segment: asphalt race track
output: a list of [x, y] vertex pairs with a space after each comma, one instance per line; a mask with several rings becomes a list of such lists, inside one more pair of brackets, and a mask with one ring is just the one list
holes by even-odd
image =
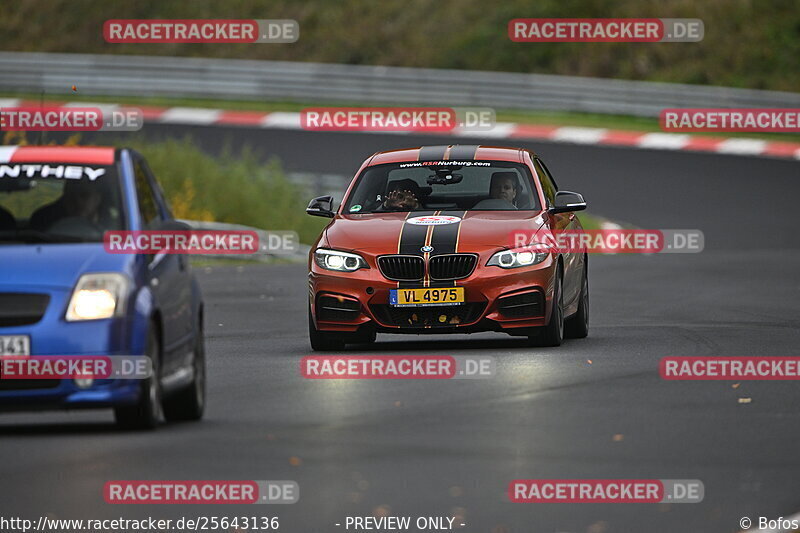
[[[796, 203], [800, 195], [800, 163], [788, 160], [544, 143], [516, 143], [536, 149], [548, 164], [562, 189], [582, 191], [592, 212], [647, 228], [702, 229], [707, 249], [699, 254], [590, 256], [591, 330], [588, 339], [567, 341], [559, 348], [526, 348], [513, 338], [498, 334], [446, 337], [379, 336], [377, 345], [354, 350], [361, 353], [443, 355], [489, 354], [497, 358], [497, 376], [483, 380], [313, 381], [299, 377], [299, 358], [310, 353], [306, 333], [306, 273], [303, 265], [198, 267], [207, 305], [209, 406], [204, 423], [162, 426], [156, 433], [121, 433], [113, 426], [110, 412], [16, 414], [0, 417], [0, 473], [7, 488], [0, 503], [1, 516], [81, 518], [279, 515], [283, 532], [344, 532], [344, 517], [387, 512], [399, 516], [459, 515], [467, 532], [570, 532], [574, 533], [737, 532], [741, 516], [785, 517], [800, 511], [800, 460], [792, 430], [800, 423], [800, 384], [789, 382], [684, 382], [662, 381], [657, 366], [662, 356], [800, 355], [800, 240], [796, 232]], [[145, 134], [155, 137], [192, 134], [212, 153], [224, 142], [253, 144], [264, 156], [278, 155], [289, 170], [350, 174], [375, 150], [451, 142], [438, 136], [331, 134], [237, 128], [147, 126]], [[280, 506], [114, 506], [103, 503], [104, 482], [127, 479], [249, 479], [294, 480], [300, 484], [300, 503]], [[506, 493], [509, 481], [520, 478], [701, 479], [705, 486], [705, 500], [699, 504], [511, 504]], [[468, 139], [464, 143], [498, 144], [490, 139]]]

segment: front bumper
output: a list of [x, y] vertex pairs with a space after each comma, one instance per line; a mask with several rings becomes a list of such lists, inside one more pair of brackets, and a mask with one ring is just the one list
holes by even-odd
[[[116, 318], [78, 322], [66, 322], [63, 317], [70, 291], [55, 289], [30, 288], [26, 287], [19, 291], [47, 293], [51, 299], [44, 314], [39, 320], [30, 324], [0, 327], [0, 335], [27, 335], [30, 339], [31, 357], [44, 356], [95, 356], [140, 355], [144, 353], [144, 341], [147, 337], [148, 320], [137, 314]], [[97, 379], [87, 388], [81, 388], [71, 379], [34, 379], [28, 380], [0, 379], [0, 411], [94, 408], [104, 408], [137, 403], [140, 392], [140, 379]]]
[[0, 412], [43, 410], [105, 408], [134, 404], [138, 401], [141, 389], [137, 380], [97, 380], [87, 389], [80, 389], [73, 380], [64, 379], [60, 380], [27, 380], [23, 382], [16, 380], [9, 380], [17, 383], [3, 385], [12, 389], [0, 389]]
[[[398, 288], [398, 283], [384, 278], [372, 257], [366, 258], [371, 268], [349, 273], [343, 273], [325, 270], [311, 261], [309, 274], [310, 304], [315, 325], [319, 331], [355, 332], [373, 326], [378, 332], [423, 334], [428, 333], [468, 333], [480, 331], [500, 331], [515, 335], [529, 335], [532, 328], [546, 325], [550, 318], [554, 278], [557, 262], [552, 255], [538, 265], [513, 269], [485, 266], [491, 254], [480, 254], [478, 265], [469, 277], [456, 281], [454, 285], [465, 288], [465, 306], [389, 307], [389, 290]], [[403, 284], [404, 288], [423, 287], [423, 282], [411, 285]], [[442, 286], [432, 282], [433, 287]]]

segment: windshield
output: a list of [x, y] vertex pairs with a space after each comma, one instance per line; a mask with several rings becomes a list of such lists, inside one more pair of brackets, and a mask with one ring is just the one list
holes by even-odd
[[345, 213], [371, 213], [434, 210], [497, 211], [538, 210], [537, 195], [532, 185], [532, 176], [524, 164], [501, 161], [436, 161], [432, 162], [411, 162], [380, 165], [367, 168], [357, 179], [356, 184], [345, 205]]
[[115, 166], [46, 163], [38, 164], [0, 164], [0, 244], [56, 242], [102, 242], [104, 231], [125, 229], [118, 175]]

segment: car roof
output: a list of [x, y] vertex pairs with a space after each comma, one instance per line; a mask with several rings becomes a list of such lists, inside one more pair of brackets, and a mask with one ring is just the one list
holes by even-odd
[[114, 164], [116, 151], [115, 147], [85, 146], [0, 146], [0, 163], [70, 163], [104, 165]]
[[435, 145], [380, 152], [373, 155], [368, 162], [368, 166], [390, 163], [421, 161], [456, 160], [493, 160], [517, 162], [522, 162], [522, 154], [525, 150], [520, 148], [474, 145]]

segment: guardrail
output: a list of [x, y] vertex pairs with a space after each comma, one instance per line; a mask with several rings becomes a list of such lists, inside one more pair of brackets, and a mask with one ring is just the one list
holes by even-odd
[[485, 106], [500, 109], [518, 109], [601, 113], [656, 117], [664, 107], [800, 107], [800, 93], [754, 90], [707, 86], [534, 74], [268, 61], [151, 56], [62, 54], [0, 52], [0, 91], [66, 93], [73, 84], [85, 95], [185, 97], [256, 100], [261, 99], [302, 102], [392, 104], [432, 106]]
[[[295, 239], [297, 243], [297, 249], [291, 252], [271, 253], [267, 251], [262, 251], [252, 254], [239, 254], [235, 255], [227, 254], [200, 254], [196, 257], [202, 258], [231, 259], [271, 263], [277, 261], [282, 261], [296, 263], [302, 263], [306, 261], [311, 246], [300, 243]], [[271, 230], [267, 230], [238, 224], [234, 224], [210, 221], [198, 221], [181, 219], [180, 222], [184, 222], [194, 230], [249, 231], [253, 231], [257, 233], [261, 242], [268, 237]]]

